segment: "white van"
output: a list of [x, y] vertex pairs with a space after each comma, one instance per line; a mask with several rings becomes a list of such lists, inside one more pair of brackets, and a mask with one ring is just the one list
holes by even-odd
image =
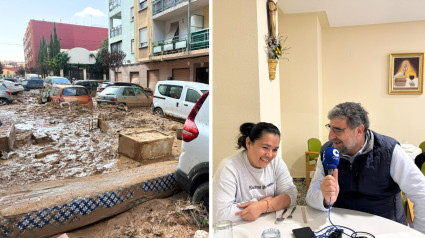
[[152, 96], [152, 111], [157, 114], [162, 116], [166, 115], [175, 117], [183, 119], [186, 119], [190, 112], [193, 107], [197, 101], [205, 92], [209, 91], [209, 85], [204, 83], [181, 81], [158, 81], [155, 88], [154, 92]]

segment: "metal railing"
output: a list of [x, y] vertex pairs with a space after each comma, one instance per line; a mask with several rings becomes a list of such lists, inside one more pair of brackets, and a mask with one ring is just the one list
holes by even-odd
[[190, 44], [190, 50], [195, 50], [200, 49], [209, 48], [209, 29], [207, 28], [196, 32], [191, 33]]
[[110, 38], [112, 38], [116, 36], [118, 36], [122, 34], [122, 25], [118, 25], [120, 26], [112, 27], [110, 30]]
[[[188, 39], [187, 34], [183, 35], [175, 36], [175, 37], [154, 42], [152, 52], [154, 56], [168, 54], [172, 54], [188, 50], [187, 49], [187, 41]], [[200, 49], [209, 48], [209, 29], [207, 28], [196, 32], [190, 33], [190, 45], [189, 50], [196, 50]]]
[[110, 0], [109, 3], [109, 11], [113, 11], [113, 10], [121, 5], [121, 0]]
[[154, 0], [156, 1], [152, 1], [152, 14], [153, 16], [174, 6], [182, 2], [186, 2], [188, 0]]

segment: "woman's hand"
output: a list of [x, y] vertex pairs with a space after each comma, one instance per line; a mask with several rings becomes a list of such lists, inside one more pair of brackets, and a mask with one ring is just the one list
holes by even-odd
[[240, 216], [245, 220], [249, 221], [253, 221], [257, 219], [260, 215], [266, 211], [267, 203], [264, 199], [260, 201], [253, 201], [240, 204], [236, 205], [240, 208], [244, 208], [243, 210], [236, 213], [235, 214], [235, 215]]

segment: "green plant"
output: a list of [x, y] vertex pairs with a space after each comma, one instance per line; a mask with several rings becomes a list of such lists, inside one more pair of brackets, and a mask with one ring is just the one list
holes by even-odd
[[266, 46], [267, 54], [269, 59], [274, 59], [279, 60], [279, 59], [283, 54], [287, 54], [290, 47], [288, 47], [284, 46], [287, 39], [287, 37], [283, 38], [282, 36], [272, 36], [266, 35]]

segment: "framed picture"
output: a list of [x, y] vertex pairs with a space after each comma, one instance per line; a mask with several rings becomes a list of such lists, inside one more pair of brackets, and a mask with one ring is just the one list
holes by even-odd
[[423, 67], [424, 53], [402, 53], [400, 54], [390, 54], [390, 62], [389, 85], [389, 94], [422, 94], [423, 90]]

